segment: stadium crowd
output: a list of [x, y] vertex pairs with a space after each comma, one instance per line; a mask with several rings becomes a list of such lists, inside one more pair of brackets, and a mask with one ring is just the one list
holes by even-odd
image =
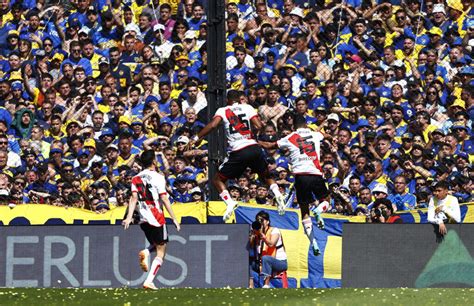
[[[444, 179], [449, 183], [451, 192], [463, 203], [473, 199], [474, 143], [472, 124], [474, 113], [474, 67], [472, 61], [474, 42], [474, 7], [470, 1], [452, 0], [342, 0], [331, 1], [297, 0], [227, 0], [226, 5], [227, 89], [241, 91], [241, 101], [255, 106], [265, 126], [258, 136], [264, 141], [275, 141], [293, 130], [293, 114], [304, 114], [311, 129], [324, 131], [328, 136], [321, 144], [320, 164], [332, 192], [332, 212], [347, 215], [368, 214], [375, 199], [386, 197], [397, 211], [426, 207], [432, 193], [431, 184]], [[38, 203], [85, 208], [100, 212], [129, 203], [131, 178], [142, 169], [135, 159], [143, 149], [154, 149], [168, 181], [171, 201], [184, 203], [208, 199], [208, 166], [207, 145], [189, 149], [187, 144], [208, 121], [206, 92], [207, 72], [207, 39], [206, 1], [190, 0], [124, 0], [74, 0], [70, 1], [0, 0], [0, 170], [0, 204]], [[274, 205], [268, 188], [249, 172], [228, 186], [231, 196], [243, 202]], [[285, 152], [267, 150], [269, 168], [293, 207], [297, 205], [292, 186], [293, 179]]]

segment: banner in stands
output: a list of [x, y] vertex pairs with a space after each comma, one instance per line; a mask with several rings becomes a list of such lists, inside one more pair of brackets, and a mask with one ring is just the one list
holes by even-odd
[[343, 254], [343, 287], [357, 287], [361, 288], [370, 287], [384, 288], [407, 287], [423, 288], [432, 287], [474, 287], [474, 261], [471, 254], [474, 254], [474, 224], [447, 224], [448, 234], [442, 239], [435, 231], [434, 226], [429, 224], [412, 224], [408, 225], [390, 224], [344, 224]]
[[284, 216], [280, 216], [275, 208], [266, 206], [256, 205], [241, 205], [235, 212], [235, 219], [236, 223], [243, 223], [250, 224], [255, 220], [255, 216], [260, 210], [265, 209], [270, 214], [271, 226], [281, 229], [288, 258], [288, 269], [289, 287], [314, 288], [328, 288], [341, 286], [342, 227], [343, 223], [351, 221], [356, 222], [364, 222], [364, 218], [356, 217], [352, 218], [326, 214], [324, 215], [326, 227], [325, 230], [319, 230], [313, 218], [313, 227], [322, 254], [318, 256], [314, 256], [310, 247], [310, 243], [303, 231], [300, 214], [299, 210], [292, 209], [288, 210]]
[[[12, 209], [7, 206], [0, 206], [0, 225], [50, 225], [73, 224], [121, 224], [125, 213], [126, 207], [117, 207], [103, 214], [98, 214], [88, 210], [73, 208], [58, 207], [49, 205], [30, 204], [18, 205]], [[180, 222], [185, 224], [206, 223], [206, 202], [199, 202], [197, 203], [174, 204], [173, 209]], [[168, 216], [167, 210], [164, 215]]]
[[[60, 288], [71, 287], [140, 287], [147, 275], [141, 271], [138, 262], [138, 251], [147, 246], [144, 235], [138, 226], [133, 226], [125, 232], [121, 226], [79, 225], [57, 226], [18, 226], [0, 227], [0, 287], [56, 287]], [[154, 283], [160, 287], [246, 287], [248, 283], [248, 253], [245, 247], [247, 242], [249, 226], [240, 224], [226, 225], [207, 225], [189, 224], [183, 226], [179, 233], [169, 225], [170, 238], [165, 261]]]

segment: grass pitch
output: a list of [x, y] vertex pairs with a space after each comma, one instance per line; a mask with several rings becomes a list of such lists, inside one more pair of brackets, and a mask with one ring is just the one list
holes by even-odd
[[207, 305], [286, 305], [290, 306], [301, 305], [414, 305], [470, 305], [474, 299], [474, 289], [337, 289], [222, 289], [161, 289], [157, 291], [147, 291], [140, 289], [85, 289], [81, 288], [73, 289], [26, 289], [0, 288], [0, 305], [90, 305], [121, 305], [128, 306], [149, 304], [154, 305]]

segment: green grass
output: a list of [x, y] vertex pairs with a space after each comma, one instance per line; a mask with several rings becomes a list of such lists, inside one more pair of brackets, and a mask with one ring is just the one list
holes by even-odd
[[217, 289], [161, 289], [157, 291], [146, 291], [138, 289], [24, 289], [0, 288], [0, 305], [86, 305], [90, 306], [101, 305], [121, 305], [128, 306], [149, 304], [154, 305], [170, 305], [174, 306], [181, 305], [286, 305], [290, 306], [301, 305], [414, 305], [469, 305], [474, 299], [474, 289], [337, 289]]

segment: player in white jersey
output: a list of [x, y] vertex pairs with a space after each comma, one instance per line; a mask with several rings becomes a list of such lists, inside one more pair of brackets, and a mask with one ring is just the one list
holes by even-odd
[[[141, 158], [141, 162], [144, 169], [137, 176], [133, 177], [131, 186], [132, 194], [129, 205], [127, 217], [122, 223], [126, 230], [132, 221], [133, 213], [137, 204], [138, 204], [140, 219], [140, 226], [150, 244], [156, 248], [157, 255], [152, 262], [151, 268], [143, 285], [144, 289], [157, 289], [153, 282], [156, 275], [163, 262], [166, 251], [166, 245], [168, 241], [168, 237], [163, 207], [164, 206], [173, 220], [178, 232], [180, 229], [180, 225], [175, 216], [170, 204], [166, 188], [166, 181], [163, 175], [157, 172], [158, 166], [153, 149], [142, 152]], [[149, 249], [145, 249], [139, 252], [140, 264], [144, 271], [148, 271], [148, 258], [150, 254]]]
[[231, 198], [226, 186], [226, 181], [241, 176], [244, 171], [249, 167], [266, 181], [274, 195], [278, 206], [279, 213], [284, 215], [284, 198], [280, 192], [277, 184], [270, 177], [263, 151], [254, 138], [252, 128], [259, 130], [262, 128], [262, 124], [256, 112], [252, 106], [247, 104], [239, 104], [240, 94], [238, 91], [232, 90], [227, 93], [227, 106], [219, 108], [210, 123], [205, 126], [193, 140], [189, 146], [193, 146], [197, 144], [207, 135], [223, 123], [228, 143], [229, 155], [220, 166], [217, 174], [213, 179], [213, 183], [227, 207], [223, 220], [229, 219], [233, 211], [237, 206], [237, 202]]
[[259, 142], [264, 148], [269, 149], [273, 148], [288, 149], [289, 153], [289, 159], [292, 167], [292, 171], [295, 176], [295, 182], [296, 196], [301, 210], [302, 222], [305, 233], [312, 244], [313, 252], [315, 255], [319, 255], [320, 251], [316, 240], [313, 234], [312, 223], [309, 212], [309, 207], [314, 204], [311, 209], [315, 215], [318, 227], [324, 228], [324, 223], [321, 214], [327, 211], [329, 204], [329, 190], [327, 189], [325, 180], [322, 174], [322, 167], [320, 163], [320, 145], [324, 137], [322, 133], [313, 131], [307, 127], [305, 118], [301, 115], [295, 115], [294, 122], [296, 130], [290, 134], [276, 142]]

